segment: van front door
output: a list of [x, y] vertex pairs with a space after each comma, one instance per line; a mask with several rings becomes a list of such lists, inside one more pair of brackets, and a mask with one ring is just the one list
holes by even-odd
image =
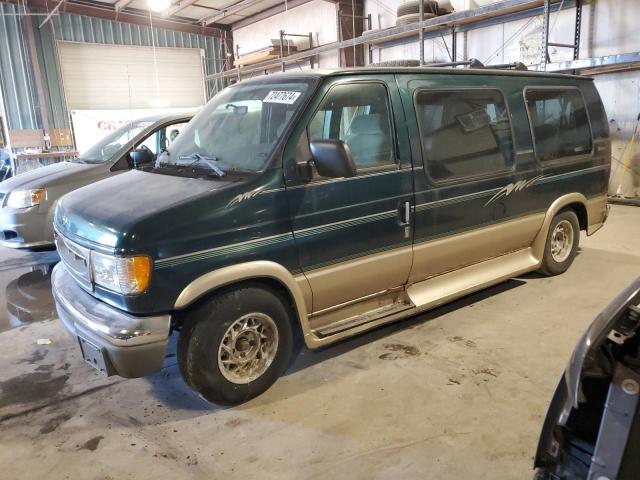
[[[394, 77], [377, 75], [375, 81], [342, 77], [331, 80], [321, 87], [298, 127], [293, 133], [284, 160], [289, 206], [292, 217], [292, 226], [301, 268], [311, 287], [314, 313], [404, 285], [408, 279], [412, 258], [412, 219], [413, 187], [410, 155], [399, 96]], [[304, 164], [311, 159], [309, 141], [315, 139], [339, 139], [347, 144], [357, 166], [357, 176], [350, 178], [323, 178], [314, 171], [312, 179], [305, 179], [296, 164]], [[403, 127], [396, 130], [398, 123]]]

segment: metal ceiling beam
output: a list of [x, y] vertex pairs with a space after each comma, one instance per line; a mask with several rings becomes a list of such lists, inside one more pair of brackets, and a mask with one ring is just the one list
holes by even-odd
[[[170, 17], [190, 6], [196, 3], [199, 0], [181, 0], [171, 6], [163, 15], [167, 17]], [[220, 9], [215, 8], [215, 10], [220, 11]], [[207, 7], [210, 8], [212, 7]]]
[[[225, 34], [224, 30], [217, 28], [160, 18], [155, 17], [150, 21], [149, 15], [145, 15], [123, 11], [117, 12], [113, 9], [74, 3], [67, 0], [64, 2], [59, 11], [109, 20], [150, 27], [154, 27], [174, 31], [224, 38]], [[54, 1], [46, 0], [2, 0], [10, 3], [23, 6], [25, 1], [28, 7], [49, 12], [55, 5]]]
[[118, 0], [114, 5], [116, 12], [119, 12], [130, 4], [133, 0]]
[[55, 15], [65, 0], [60, 0], [58, 4], [55, 7], [40, 24], [38, 28], [40, 29], [50, 20], [53, 15]]
[[199, 19], [199, 23], [205, 25], [209, 25], [217, 22], [229, 16], [236, 14], [249, 7], [251, 7], [264, 1], [265, 0], [242, 0], [223, 9], [220, 13], [210, 14], [203, 17]]
[[232, 30], [244, 27], [286, 11], [313, 1], [314, 0], [289, 0], [286, 4], [283, 3], [273, 6], [249, 16], [232, 24]]

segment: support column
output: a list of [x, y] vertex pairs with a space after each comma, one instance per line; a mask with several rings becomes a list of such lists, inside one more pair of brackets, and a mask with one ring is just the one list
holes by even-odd
[[24, 29], [26, 33], [31, 63], [38, 100], [38, 109], [40, 113], [41, 123], [46, 136], [49, 134], [50, 128], [48, 113], [41, 70], [39, 65], [36, 47], [35, 37], [32, 20], [31, 16], [25, 16], [22, 19]]
[[575, 22], [574, 45], [574, 51], [573, 60], [579, 60], [580, 48], [581, 29], [582, 7], [582, 0], [576, 0], [576, 15]]
[[542, 71], [546, 71], [546, 67], [549, 60], [548, 50], [549, 44], [549, 31], [550, 9], [550, 0], [544, 0], [543, 15], [542, 35], [541, 42], [541, 59], [540, 68]]
[[[336, 5], [337, 10], [338, 30], [338, 40], [342, 41], [361, 36], [364, 30], [364, 0], [340, 0]], [[343, 67], [364, 66], [364, 45], [358, 45], [354, 47], [347, 47], [340, 50], [339, 55], [339, 66]]]

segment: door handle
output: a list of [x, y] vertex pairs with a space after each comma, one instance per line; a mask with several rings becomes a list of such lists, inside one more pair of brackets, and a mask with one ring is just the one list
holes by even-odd
[[400, 211], [400, 224], [403, 225], [409, 225], [411, 220], [411, 205], [409, 201], [405, 201], [401, 206]]

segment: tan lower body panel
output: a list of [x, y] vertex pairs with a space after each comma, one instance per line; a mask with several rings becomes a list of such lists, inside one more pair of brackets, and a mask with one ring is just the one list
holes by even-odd
[[591, 235], [602, 227], [607, 216], [607, 195], [595, 197], [587, 200], [587, 211], [589, 226], [588, 224], [587, 234]]
[[294, 277], [294, 279], [303, 295], [306, 309], [307, 312], [312, 312], [313, 302], [313, 297], [310, 285], [305, 275], [301, 274]]
[[345, 331], [320, 338], [311, 331], [305, 340], [309, 348], [318, 348], [385, 324], [400, 320], [482, 289], [521, 274], [535, 270], [539, 264], [539, 260], [534, 257], [530, 248], [526, 248], [519, 251], [504, 255], [414, 284], [408, 287], [406, 291], [409, 299], [414, 306], [394, 314], [378, 318]]
[[376, 292], [381, 292], [405, 283], [411, 266], [412, 256], [412, 246], [407, 246], [400, 248], [367, 256], [311, 271], [305, 274], [313, 295], [313, 311], [317, 312], [359, 298], [365, 297]]
[[341, 305], [312, 314], [310, 318], [310, 325], [312, 329], [319, 329], [351, 317], [365, 314], [378, 309], [393, 305], [406, 303], [407, 299], [404, 286], [397, 289], [378, 293], [371, 296]]
[[497, 257], [507, 252], [519, 250], [531, 245], [543, 224], [545, 215], [541, 213], [523, 217], [482, 228], [443, 238], [414, 245], [414, 259], [412, 271], [410, 277], [410, 283], [418, 282], [431, 277], [484, 261], [489, 258]]

